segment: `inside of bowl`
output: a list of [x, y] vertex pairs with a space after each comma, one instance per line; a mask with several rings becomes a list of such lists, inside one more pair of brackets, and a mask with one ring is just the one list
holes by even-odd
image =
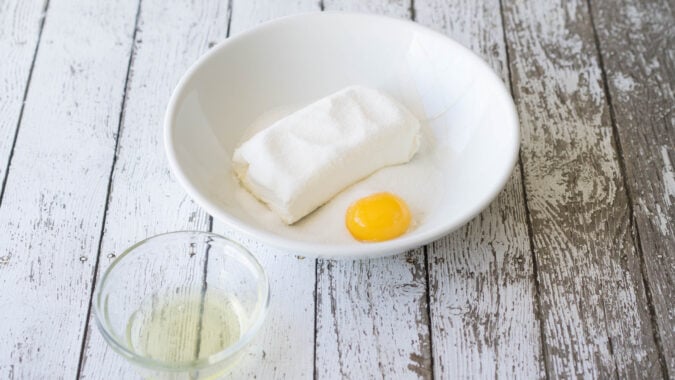
[[[209, 210], [213, 215], [233, 218], [250, 229], [265, 231], [295, 240], [345, 246], [361, 244], [351, 239], [344, 227], [344, 218], [334, 216], [355, 197], [389, 184], [398, 192], [426, 191], [430, 194], [398, 194], [405, 199], [426, 198], [410, 206], [417, 214], [417, 225], [404, 237], [409, 239], [455, 228], [486, 206], [503, 184], [512, 169], [518, 145], [517, 124], [511, 102], [501, 82], [485, 63], [453, 41], [409, 23], [383, 18], [326, 14], [319, 17], [301, 16], [272, 23], [230, 41], [207, 58], [193, 71], [176, 103], [175, 119], [170, 138], [174, 141], [177, 165], [199, 196], [212, 206]], [[252, 131], [317, 99], [353, 84], [365, 85], [383, 90], [406, 106], [422, 121], [424, 142], [434, 149], [419, 152], [413, 161], [427, 159], [433, 168], [422, 172], [399, 167], [383, 169], [375, 174], [376, 180], [352, 187], [294, 227], [285, 226], [261, 204], [243, 190], [234, 178], [230, 166], [232, 152]], [[409, 183], [401, 187], [386, 178]]]

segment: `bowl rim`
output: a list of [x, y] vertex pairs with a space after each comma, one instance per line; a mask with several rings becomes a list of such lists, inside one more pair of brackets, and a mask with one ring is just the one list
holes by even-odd
[[[316, 11], [291, 15], [271, 20], [222, 41], [199, 58], [180, 79], [171, 96], [164, 119], [164, 146], [170, 169], [179, 183], [193, 200], [207, 211], [230, 227], [254, 239], [269, 245], [313, 258], [342, 259], [358, 259], [390, 256], [423, 246], [459, 228], [475, 217], [495, 199], [510, 178], [519, 156], [520, 142], [520, 132], [517, 111], [510, 93], [505, 84], [488, 63], [469, 49], [445, 35], [409, 20], [400, 19], [381, 15], [334, 11]], [[265, 32], [270, 29], [288, 23], [299, 22], [317, 17], [337, 17], [365, 19], [369, 22], [383, 22], [396, 24], [400, 27], [409, 28], [416, 32], [444, 40], [484, 69], [491, 82], [496, 82], [497, 96], [504, 98], [508, 116], [504, 120], [503, 127], [511, 130], [513, 138], [509, 141], [510, 145], [507, 167], [497, 178], [493, 187], [482, 200], [471, 207], [462, 217], [450, 223], [440, 223], [421, 233], [406, 235], [388, 241], [362, 244], [348, 247], [329, 243], [304, 242], [281, 236], [249, 224], [223, 211], [218, 205], [207, 198], [190, 182], [178, 162], [176, 148], [173, 138], [174, 125], [178, 110], [178, 104], [188, 84], [202, 66], [213, 57], [234, 42], [252, 35]]]
[[[270, 290], [269, 279], [265, 270], [253, 253], [239, 243], [221, 235], [212, 232], [193, 230], [179, 230], [150, 236], [128, 247], [112, 262], [96, 285], [92, 301], [92, 307], [95, 321], [99, 331], [109, 345], [113, 350], [127, 359], [143, 367], [153, 370], [158, 370], [168, 372], [180, 372], [200, 370], [216, 365], [234, 356], [251, 342], [261, 327], [268, 312], [270, 300]], [[218, 352], [212, 354], [204, 358], [176, 363], [171, 365], [166, 362], [149, 358], [130, 350], [122, 343], [118, 337], [107, 328], [105, 316], [101, 308], [102, 296], [102, 291], [108, 277], [119, 263], [141, 246], [155, 240], [168, 237], [185, 235], [214, 238], [222, 241], [240, 251], [248, 264], [253, 266], [254, 271], [259, 277], [256, 284], [261, 298], [256, 302], [251, 318], [253, 322], [247, 330], [239, 337], [235, 343]]]

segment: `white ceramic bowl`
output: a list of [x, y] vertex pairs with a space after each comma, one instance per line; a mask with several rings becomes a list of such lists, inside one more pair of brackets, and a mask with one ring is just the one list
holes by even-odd
[[[211, 214], [228, 225], [270, 245], [312, 257], [348, 258], [371, 257], [399, 253], [422, 245], [439, 238], [467, 222], [491, 202], [507, 181], [517, 158], [519, 139], [517, 116], [511, 99], [504, 85], [488, 65], [466, 48], [444, 36], [411, 22], [378, 16], [329, 12], [304, 14], [274, 20], [222, 42], [192, 66], [179, 83], [170, 101], [165, 120], [165, 144], [171, 170], [190, 196]], [[261, 116], [282, 109], [287, 112], [352, 84], [359, 84], [381, 89], [404, 104], [423, 122], [430, 143], [443, 159], [434, 163], [434, 175], [424, 179], [413, 175], [403, 180], [419, 181], [419, 191], [434, 191], [413, 230], [394, 240], [378, 243], [360, 243], [349, 238], [340, 215], [320, 229], [328, 234], [315, 233], [302, 223], [312, 224], [313, 214], [298, 226], [284, 227], [263, 214], [269, 211], [261, 205], [251, 207], [242, 197], [242, 189], [232, 175], [230, 159], [234, 150]], [[416, 194], [400, 194], [406, 199], [415, 198]]]

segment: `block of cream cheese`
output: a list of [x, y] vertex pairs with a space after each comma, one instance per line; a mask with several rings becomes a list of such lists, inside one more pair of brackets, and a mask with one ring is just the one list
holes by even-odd
[[276, 213], [286, 224], [293, 224], [328, 201], [346, 187], [370, 175], [382, 167], [408, 162], [418, 150], [420, 142], [420, 124], [413, 114], [401, 105], [380, 91], [362, 86], [351, 86], [317, 101], [278, 121], [255, 135], [235, 150], [233, 157], [233, 168], [244, 187]]

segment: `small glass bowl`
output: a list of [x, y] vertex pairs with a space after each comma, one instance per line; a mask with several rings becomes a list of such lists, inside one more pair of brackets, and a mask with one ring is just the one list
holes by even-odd
[[106, 271], [97, 287], [94, 297], [94, 313], [97, 324], [104, 338], [115, 351], [137, 366], [142, 375], [158, 378], [189, 379], [218, 377], [232, 366], [263, 323], [269, 305], [269, 283], [263, 268], [250, 252], [235, 242], [213, 233], [190, 231], [161, 234], [142, 241], [125, 250]]

